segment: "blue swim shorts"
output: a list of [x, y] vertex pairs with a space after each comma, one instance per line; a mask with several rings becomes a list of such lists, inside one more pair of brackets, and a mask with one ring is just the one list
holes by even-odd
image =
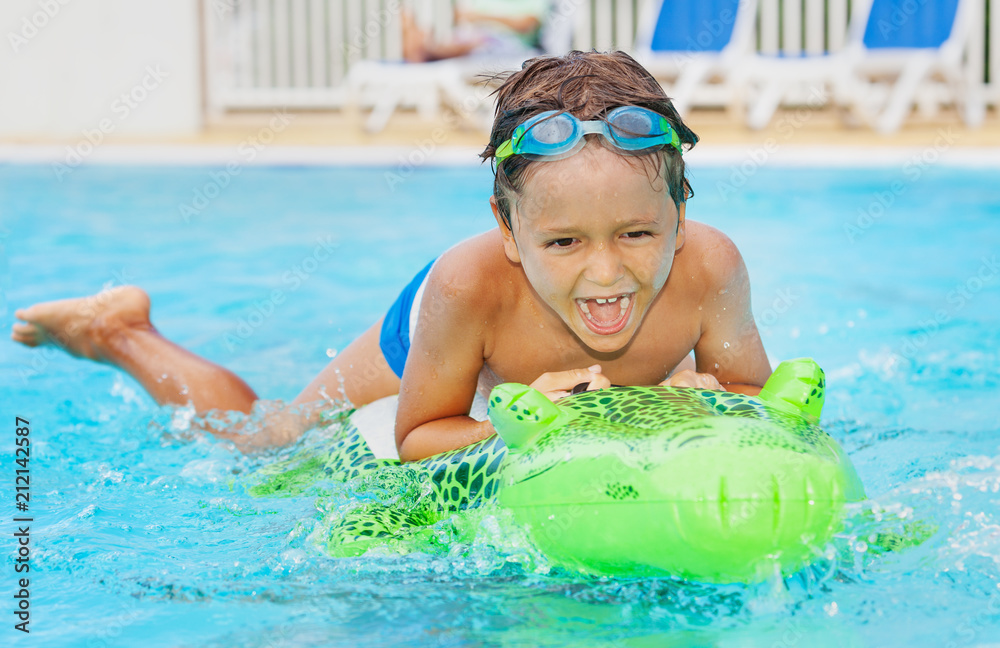
[[415, 331], [420, 304], [427, 276], [436, 259], [421, 270], [403, 290], [388, 311], [383, 321], [380, 336], [380, 347], [390, 367], [398, 377], [402, 377], [412, 338]]

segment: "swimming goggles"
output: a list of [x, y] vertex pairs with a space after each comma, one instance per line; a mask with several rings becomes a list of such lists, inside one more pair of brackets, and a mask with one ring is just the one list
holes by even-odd
[[581, 121], [571, 114], [557, 111], [549, 111], [538, 114], [516, 127], [510, 139], [502, 143], [494, 156], [501, 162], [516, 153], [532, 160], [558, 160], [574, 155], [585, 146], [585, 134], [598, 134], [615, 147], [631, 153], [646, 152], [667, 144], [674, 147], [679, 153], [683, 153], [678, 135], [665, 117], [651, 110], [636, 106], [621, 106], [611, 111], [604, 120]]

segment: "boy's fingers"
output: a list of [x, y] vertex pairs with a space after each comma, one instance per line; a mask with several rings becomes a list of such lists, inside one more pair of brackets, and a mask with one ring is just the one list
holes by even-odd
[[587, 389], [598, 389], [610, 386], [610, 381], [600, 373], [601, 365], [593, 365], [589, 367], [558, 372], [548, 372], [540, 376], [531, 386], [544, 394], [554, 401], [569, 395], [574, 391], [574, 387], [582, 383], [588, 385]]
[[601, 374], [598, 374], [589, 381], [581, 382], [574, 386], [570, 393], [577, 394], [586, 391], [592, 391], [607, 388], [612, 386], [610, 380], [605, 376]]
[[659, 384], [663, 386], [686, 386], [689, 374], [694, 373], [689, 370], [682, 370], [669, 377]]
[[549, 372], [542, 374], [536, 382], [554, 389], [559, 388], [570, 390], [574, 385], [584, 381], [590, 382], [596, 375], [591, 369], [575, 369], [561, 372]]
[[713, 374], [701, 373], [689, 370], [682, 370], [659, 384], [665, 386], [688, 387], [716, 390], [725, 390]]
[[696, 374], [698, 381], [698, 387], [706, 389], [721, 390], [722, 386], [714, 375], [704, 373], [706, 374]]
[[602, 374], [597, 374], [593, 379], [589, 385], [588, 390], [594, 390], [603, 389], [611, 387], [611, 383], [609, 379]]
[[601, 369], [598, 364], [588, 368], [582, 368], [570, 370], [563, 372], [556, 372], [549, 375], [558, 376], [559, 380], [572, 381], [576, 381], [570, 383], [570, 387], [575, 384], [582, 381], [589, 381], [599, 374]]
[[601, 369], [600, 365], [594, 365], [586, 369], [574, 370], [574, 377], [579, 379], [579, 381], [588, 383], [587, 390], [591, 390], [598, 389], [610, 386], [610, 380], [600, 373]]

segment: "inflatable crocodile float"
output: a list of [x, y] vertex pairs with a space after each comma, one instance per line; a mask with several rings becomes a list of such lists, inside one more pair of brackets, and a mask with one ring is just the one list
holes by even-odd
[[488, 417], [499, 434], [467, 447], [408, 464], [374, 457], [360, 432], [351, 424], [325, 453], [270, 468], [265, 479], [251, 490], [255, 495], [293, 494], [320, 477], [335, 481], [362, 480], [369, 487], [396, 494], [391, 505], [362, 501], [340, 517], [329, 533], [328, 547], [331, 555], [358, 555], [383, 540], [421, 531], [454, 513], [492, 500], [509, 511], [552, 564], [587, 573], [623, 576], [671, 575], [707, 582], [751, 582], [776, 572], [793, 573], [818, 554], [841, 525], [845, 503], [864, 500], [864, 490], [852, 465], [839, 445], [817, 426], [824, 399], [823, 371], [809, 358], [781, 363], [758, 397], [692, 388], [650, 387], [617, 387], [573, 395], [554, 403], [529, 386], [509, 383], [496, 387], [489, 398]]

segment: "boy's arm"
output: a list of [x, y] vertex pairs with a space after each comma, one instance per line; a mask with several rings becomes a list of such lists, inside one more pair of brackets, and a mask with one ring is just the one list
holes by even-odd
[[402, 377], [396, 421], [396, 440], [401, 460], [411, 461], [470, 444], [490, 436], [494, 431], [489, 421], [479, 422], [468, 416], [484, 360], [484, 346], [496, 292], [482, 281], [482, 259], [471, 258], [468, 248], [456, 248], [443, 255], [431, 271], [421, 302], [417, 328]]
[[750, 282], [744, 262], [734, 243], [724, 234], [709, 227], [712, 241], [707, 245], [703, 260], [703, 288], [701, 302], [701, 334], [694, 348], [697, 372], [714, 375], [726, 391], [756, 395], [772, 372], [751, 311]]

